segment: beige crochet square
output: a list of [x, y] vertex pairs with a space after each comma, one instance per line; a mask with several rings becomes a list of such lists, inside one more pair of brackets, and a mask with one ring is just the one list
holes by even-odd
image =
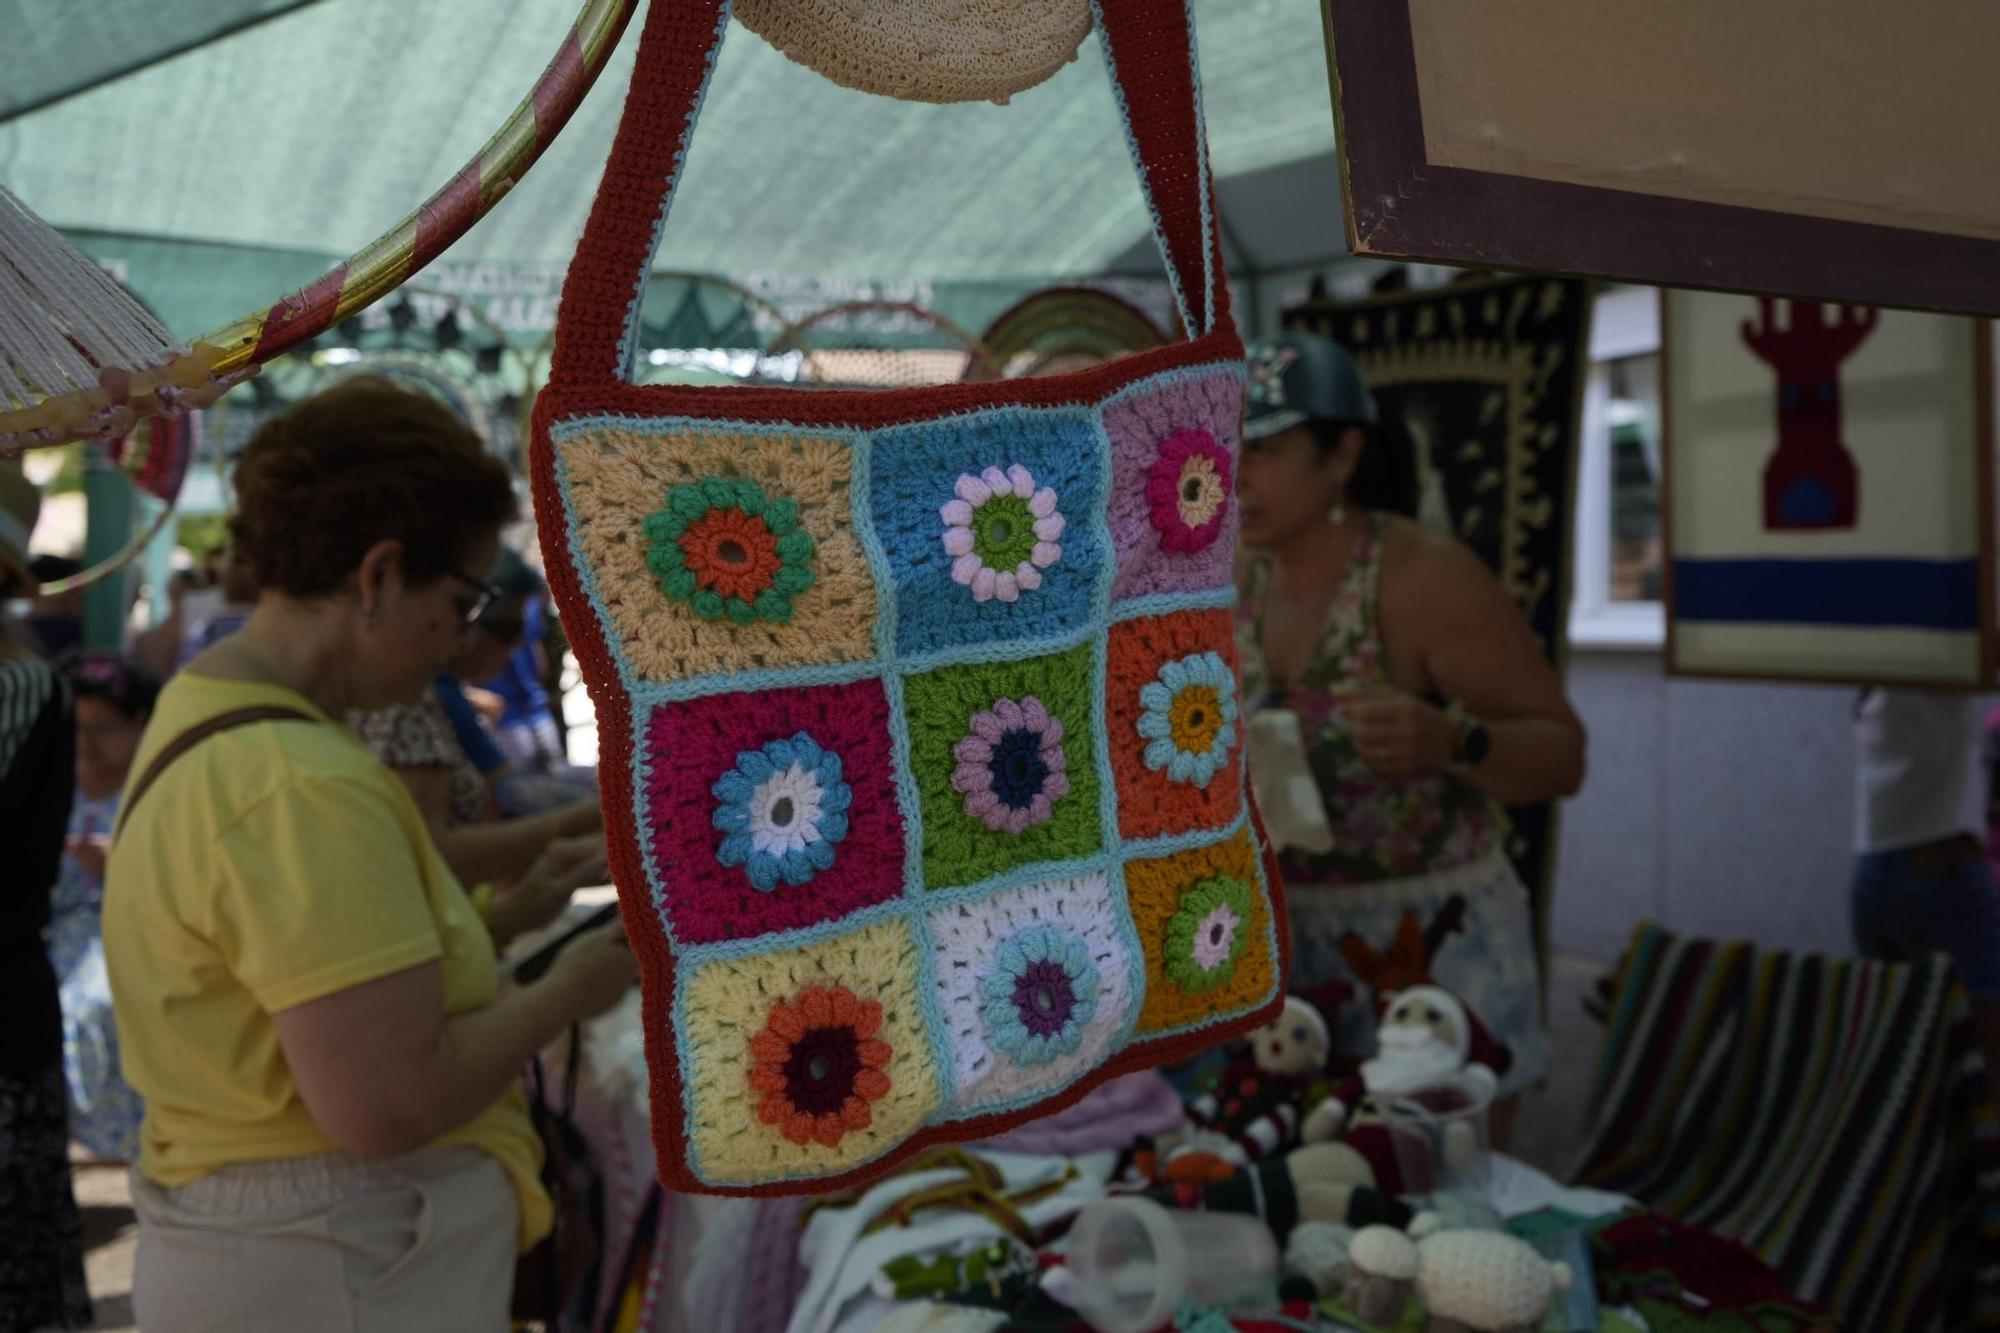
[[[884, 1154], [919, 1129], [940, 1103], [939, 1079], [924, 1025], [916, 941], [908, 921], [893, 919], [788, 949], [740, 958], [723, 956], [683, 971], [681, 1062], [689, 1088], [691, 1164], [703, 1179], [718, 1185], [762, 1184], [779, 1177], [806, 1178], [837, 1175]], [[767, 1104], [788, 1113], [791, 1099], [785, 1090], [761, 1091], [752, 1082], [761, 1055], [751, 1045], [772, 1027], [775, 1010], [800, 1006], [803, 995], [816, 990], [823, 995], [843, 991], [868, 1012], [858, 1036], [875, 1044], [882, 1080], [858, 1096], [867, 1106], [830, 1143], [813, 1137], [797, 1143], [762, 1112]], [[798, 1059], [765, 1063], [791, 1068], [800, 1082], [810, 1081], [808, 1052], [816, 1047], [835, 1051], [822, 1077], [851, 1082], [838, 1048], [858, 1046], [836, 1019], [797, 1042]], [[856, 1100], [856, 1093], [842, 1087], [834, 1099]]]
[[[571, 531], [595, 580], [598, 603], [638, 677], [664, 683], [710, 674], [865, 660], [873, 656], [876, 589], [854, 528], [851, 498], [851, 453], [845, 442], [809, 432], [749, 430], [722, 423], [681, 423], [651, 428], [637, 422], [596, 425], [562, 434], [555, 443]], [[704, 620], [688, 605], [669, 597], [648, 564], [647, 518], [663, 508], [673, 488], [718, 477], [752, 479], [774, 500], [787, 498], [797, 505], [799, 525], [813, 537], [812, 585], [795, 597], [789, 622]]]

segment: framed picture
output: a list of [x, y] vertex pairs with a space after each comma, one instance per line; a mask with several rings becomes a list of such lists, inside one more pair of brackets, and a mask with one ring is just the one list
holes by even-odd
[[1667, 292], [1663, 305], [1663, 437], [1668, 567], [1666, 587], [1669, 667], [1678, 674], [1980, 689], [1994, 677], [1992, 348], [1984, 321], [1825, 303], [1683, 292]]
[[1746, 5], [1737, 0], [1508, 0], [1323, 0], [1349, 248], [1359, 255], [1599, 277], [1664, 286], [1751, 291], [1972, 314], [2000, 315], [2000, 137], [1974, 108], [1991, 105], [1992, 70], [2000, 65], [2000, 5], [1963, 5], [1928, 8], [1920, 20], [1882, 0]]

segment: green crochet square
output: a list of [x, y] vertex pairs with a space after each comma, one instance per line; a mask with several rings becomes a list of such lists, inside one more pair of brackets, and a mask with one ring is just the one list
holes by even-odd
[[1085, 644], [1064, 653], [1022, 661], [985, 662], [946, 667], [909, 678], [903, 687], [910, 742], [910, 764], [920, 797], [924, 883], [931, 890], [969, 885], [1021, 866], [1090, 856], [1102, 847], [1093, 689], [1097, 663], [1093, 645]]

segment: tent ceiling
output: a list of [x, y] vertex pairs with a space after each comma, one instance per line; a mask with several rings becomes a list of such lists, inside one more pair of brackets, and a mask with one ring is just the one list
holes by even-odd
[[65, 3], [60, 0], [5, 0], [0, 3], [0, 33], [6, 34], [7, 48], [0, 55], [0, 120], [43, 106], [316, 0], [205, 0], [165, 4], [157, 0], [92, 0], [88, 3]]
[[[60, 228], [343, 254], [372, 239], [450, 175], [530, 86], [575, 14], [569, 0], [319, 0], [0, 124], [0, 178]], [[843, 90], [796, 66], [738, 25], [725, 43], [658, 265], [731, 274], [826, 274], [954, 280], [1059, 277], [1131, 268], [1147, 226], [1094, 37], [1074, 64], [1006, 106], [918, 107]], [[1229, 200], [1231, 178], [1256, 175], [1244, 197], [1255, 215], [1229, 219], [1252, 267], [1324, 260], [1342, 251], [1337, 197], [1322, 165], [1311, 167], [1305, 199], [1284, 190], [1285, 165], [1328, 158], [1334, 140], [1316, 0], [1195, 0], [1212, 158]], [[543, 162], [449, 257], [562, 264], [573, 249], [612, 135], [636, 43], [636, 22], [602, 79]], [[114, 0], [101, 8], [129, 16], [132, 44], [171, 43], [260, 6], [252, 0]], [[40, 62], [57, 85], [84, 81], [113, 61], [109, 35], [80, 43], [76, 69], [46, 21], [24, 25], [34, 40], [0, 50], [0, 88], [13, 89]], [[94, 7], [0, 0], [0, 32], [30, 13], [74, 15]]]

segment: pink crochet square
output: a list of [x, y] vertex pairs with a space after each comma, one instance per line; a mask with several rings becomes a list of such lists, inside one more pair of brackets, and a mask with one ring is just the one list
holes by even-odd
[[1235, 476], [1240, 449], [1241, 378], [1233, 368], [1169, 372], [1138, 387], [1103, 410], [1114, 470], [1107, 509], [1117, 564], [1113, 595], [1116, 601], [1160, 593], [1203, 591], [1230, 586], [1238, 523]]
[[[689, 945], [747, 938], [831, 921], [900, 895], [904, 866], [904, 830], [892, 776], [888, 702], [879, 679], [851, 684], [717, 695], [656, 706], [648, 723], [643, 762], [651, 865], [661, 887], [674, 942]], [[757, 851], [746, 834], [729, 847], [731, 829], [717, 823], [718, 808], [752, 809]], [[794, 853], [787, 875], [785, 848], [804, 845], [822, 865]], [[782, 836], [811, 824], [806, 844]], [[739, 831], [744, 816], [722, 816]]]

